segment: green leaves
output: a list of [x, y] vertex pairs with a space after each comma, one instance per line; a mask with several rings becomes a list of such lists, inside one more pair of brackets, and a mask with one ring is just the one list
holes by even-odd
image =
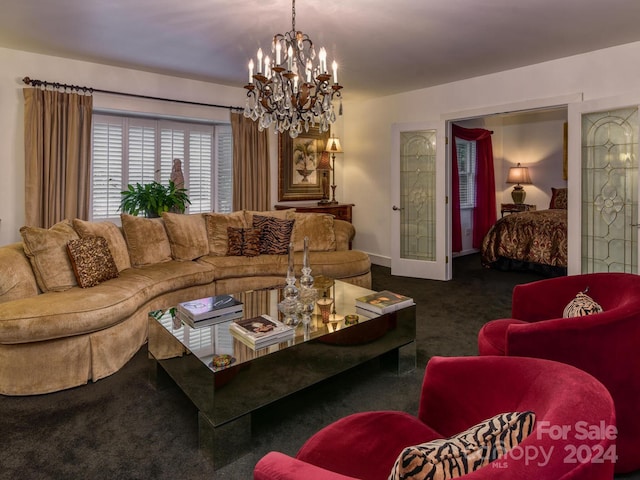
[[148, 184], [142, 185], [138, 183], [134, 185], [129, 184], [126, 190], [121, 192], [122, 197], [120, 206], [120, 210], [125, 213], [133, 215], [138, 215], [143, 212], [147, 217], [159, 217], [164, 212], [172, 211], [180, 213], [184, 213], [190, 201], [188, 197], [187, 189], [181, 188], [176, 188], [174, 182], [170, 181], [168, 187], [156, 181]]

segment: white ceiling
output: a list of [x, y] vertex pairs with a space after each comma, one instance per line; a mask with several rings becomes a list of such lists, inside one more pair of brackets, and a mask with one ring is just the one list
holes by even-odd
[[[296, 7], [296, 28], [310, 35], [317, 48], [324, 45], [327, 49], [330, 63], [335, 58], [340, 66], [340, 81], [345, 87], [345, 99], [385, 95], [426, 87], [640, 40], [640, 0], [328, 0], [320, 1], [298, 0]], [[291, 30], [291, 0], [2, 0], [0, 11], [0, 46], [168, 74], [242, 87], [248, 79], [247, 63], [259, 47], [268, 48], [273, 34]], [[17, 75], [31, 75], [27, 70]], [[42, 78], [53, 82], [61, 79]]]

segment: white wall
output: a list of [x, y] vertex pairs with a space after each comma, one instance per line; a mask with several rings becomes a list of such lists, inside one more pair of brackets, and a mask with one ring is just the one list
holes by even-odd
[[538, 210], [548, 208], [551, 196], [551, 188], [560, 188], [568, 186], [562, 176], [563, 154], [563, 127], [567, 119], [567, 109], [560, 111], [534, 113], [513, 116], [509, 116], [503, 119], [502, 130], [503, 147], [502, 170], [496, 176], [496, 188], [503, 191], [499, 202], [512, 203], [511, 192], [514, 186], [505, 183], [509, 168], [519, 163], [529, 168], [532, 184], [524, 186], [526, 194], [525, 203], [536, 205]]
[[369, 252], [376, 263], [388, 264], [390, 256], [390, 224], [391, 206], [389, 176], [390, 165], [391, 125], [397, 123], [440, 120], [444, 118], [470, 118], [473, 111], [491, 111], [495, 113], [507, 111], [524, 102], [582, 94], [584, 100], [607, 97], [638, 90], [637, 80], [640, 76], [640, 63], [629, 60], [640, 57], [640, 42], [630, 44], [453, 83], [363, 102], [345, 103], [344, 138], [344, 169], [341, 184], [345, 186], [343, 200], [354, 203], [354, 222], [357, 232], [354, 247]]
[[[24, 168], [23, 101], [22, 90], [25, 86], [22, 81], [23, 77], [92, 87], [105, 90], [119, 91], [150, 96], [222, 105], [245, 106], [245, 89], [224, 86], [128, 69], [119, 68], [8, 49], [0, 48], [0, 117], [0, 246], [20, 239], [19, 229], [24, 223]], [[229, 122], [229, 109], [190, 106], [169, 102], [146, 100], [103, 94], [94, 94], [94, 108], [104, 108], [138, 112], [147, 112], [189, 118], [203, 118], [215, 121]]]

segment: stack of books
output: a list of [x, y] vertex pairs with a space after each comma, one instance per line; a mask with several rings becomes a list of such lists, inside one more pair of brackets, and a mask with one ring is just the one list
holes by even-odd
[[356, 298], [356, 312], [365, 316], [370, 317], [374, 314], [382, 315], [409, 306], [414, 305], [414, 300], [409, 297], [386, 290], [374, 293], [364, 296]]
[[243, 303], [236, 299], [230, 295], [220, 295], [179, 303], [176, 309], [178, 318], [193, 328], [201, 327], [215, 324], [240, 318], [243, 316]]
[[236, 339], [255, 350], [263, 348], [278, 343], [285, 342], [294, 339], [295, 329], [267, 315], [260, 316], [246, 319], [239, 319], [232, 322], [229, 327], [229, 331]]

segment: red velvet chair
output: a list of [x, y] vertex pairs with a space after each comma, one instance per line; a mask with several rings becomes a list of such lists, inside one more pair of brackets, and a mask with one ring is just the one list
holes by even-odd
[[[618, 425], [617, 449], [619, 458], [616, 464], [616, 472], [621, 473], [640, 469], [640, 276], [626, 273], [597, 273], [553, 278], [516, 286], [513, 291], [512, 306], [512, 318], [493, 320], [484, 325], [478, 334], [479, 355], [500, 355], [533, 357], [549, 359], [573, 365], [591, 374], [607, 387], [614, 400]], [[587, 294], [602, 306], [604, 312], [581, 317], [562, 318], [564, 307], [580, 292], [588, 288]]]
[[[613, 450], [615, 441], [606, 435], [598, 435], [598, 439], [580, 439], [581, 431], [576, 425], [595, 426], [615, 426], [615, 413], [612, 399], [605, 387], [590, 375], [569, 365], [540, 359], [508, 357], [434, 357], [427, 363], [417, 417], [402, 412], [384, 411], [352, 414], [329, 425], [312, 436], [302, 447], [294, 458], [279, 452], [270, 452], [257, 463], [254, 472], [254, 480], [345, 480], [349, 479], [387, 480], [398, 454], [406, 447], [439, 438], [449, 437], [499, 413], [532, 410], [536, 415], [534, 430], [513, 452], [513, 458], [497, 460], [463, 477], [466, 479], [533, 479], [603, 479], [611, 480], [614, 466], [611, 461], [570, 463], [573, 450], [589, 455]], [[550, 435], [549, 428], [569, 428], [567, 435]], [[542, 456], [543, 452], [551, 452], [546, 462]]]

